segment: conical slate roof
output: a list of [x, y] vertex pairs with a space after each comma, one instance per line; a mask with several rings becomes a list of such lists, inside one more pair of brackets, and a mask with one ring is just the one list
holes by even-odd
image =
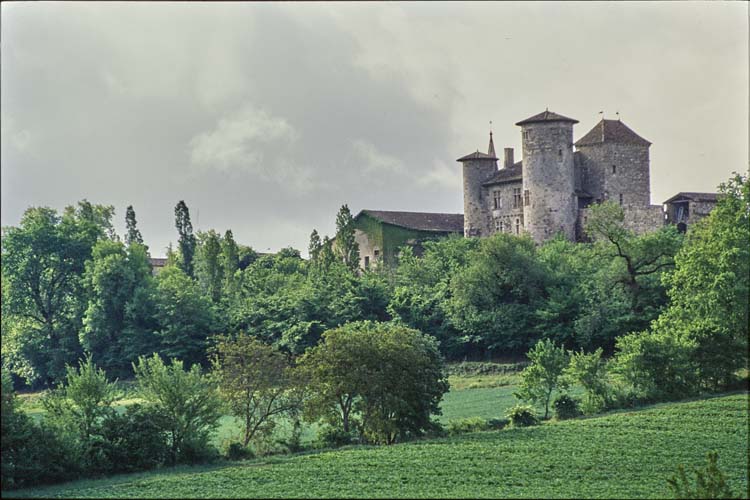
[[495, 149], [494, 145], [492, 132], [490, 130], [490, 137], [488, 150], [488, 154], [491, 156], [496, 156]]
[[456, 161], [461, 162], [472, 160], [482, 159], [487, 160], [498, 160], [498, 158], [493, 155], [486, 154], [478, 151], [476, 151], [456, 160]]
[[546, 122], [564, 122], [579, 123], [577, 120], [560, 115], [556, 113], [546, 110], [543, 112], [526, 119], [516, 123], [517, 126], [533, 123]]
[[626, 144], [648, 146], [652, 144], [638, 135], [623, 123], [619, 120], [610, 120], [602, 119], [595, 127], [575, 143], [575, 147], [593, 145], [607, 143]]

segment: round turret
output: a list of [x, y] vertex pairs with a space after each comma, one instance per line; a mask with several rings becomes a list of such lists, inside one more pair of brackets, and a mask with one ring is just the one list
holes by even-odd
[[463, 166], [463, 187], [464, 209], [464, 237], [485, 236], [489, 235], [489, 216], [483, 198], [482, 183], [494, 175], [497, 171], [497, 158], [493, 155], [482, 153], [478, 151], [457, 159]]
[[561, 233], [569, 240], [574, 240], [577, 211], [575, 192], [573, 145], [573, 126], [578, 121], [551, 112], [546, 111], [515, 124], [522, 128], [523, 157], [522, 192], [524, 212], [524, 228], [538, 244]]

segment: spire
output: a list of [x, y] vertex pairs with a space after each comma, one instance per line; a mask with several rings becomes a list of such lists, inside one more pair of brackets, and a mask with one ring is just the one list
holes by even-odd
[[490, 131], [490, 136], [488, 152], [489, 155], [494, 157], [496, 156], [494, 144], [492, 131]]

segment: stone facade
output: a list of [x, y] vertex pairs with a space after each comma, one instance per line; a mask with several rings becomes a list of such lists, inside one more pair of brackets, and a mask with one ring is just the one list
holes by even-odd
[[[650, 204], [650, 142], [639, 136], [619, 120], [602, 120], [577, 142], [573, 143], [573, 128], [577, 121], [548, 111], [516, 123], [522, 128], [522, 162], [513, 163], [513, 150], [505, 148], [505, 160], [501, 168], [495, 168], [494, 144], [490, 138], [490, 154], [476, 152], [459, 159], [463, 165], [464, 181], [465, 236], [486, 236], [499, 231], [513, 233], [526, 232], [539, 244], [562, 233], [569, 240], [584, 241], [583, 229], [590, 205], [608, 200], [620, 204], [624, 210], [626, 227], [639, 234], [656, 230], [664, 225], [667, 218], [661, 206]], [[696, 214], [701, 210], [696, 203]]]
[[681, 232], [687, 231], [688, 227], [709, 214], [716, 204], [718, 199], [718, 195], [714, 193], [705, 193], [681, 192], [664, 202], [665, 212], [667, 223], [675, 224]]

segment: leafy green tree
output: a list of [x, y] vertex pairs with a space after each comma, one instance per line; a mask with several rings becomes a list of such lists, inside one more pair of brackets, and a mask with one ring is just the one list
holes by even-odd
[[308, 246], [309, 257], [311, 261], [317, 261], [322, 248], [322, 243], [318, 232], [314, 229], [310, 236], [309, 248]]
[[569, 362], [569, 358], [564, 348], [558, 347], [549, 339], [538, 341], [526, 355], [532, 363], [521, 372], [520, 391], [515, 395], [520, 399], [544, 404], [545, 410], [544, 419], [548, 418], [549, 412], [549, 405], [552, 393], [555, 389], [567, 387], [567, 382], [562, 375]]
[[321, 267], [326, 268], [333, 262], [337, 259], [336, 258], [333, 248], [333, 242], [328, 236], [324, 236], [322, 243], [322, 246], [318, 255], [318, 259]]
[[139, 358], [138, 363], [133, 365], [139, 394], [146, 402], [148, 406], [160, 415], [160, 424], [169, 436], [171, 461], [174, 463], [188, 459], [194, 448], [206, 447], [210, 433], [216, 429], [221, 415], [221, 401], [215, 386], [209, 377], [202, 374], [199, 365], [194, 365], [188, 370], [184, 369], [182, 361], [172, 359], [170, 364], [165, 364], [158, 355], [154, 354], [151, 358]]
[[[122, 375], [129, 374], [130, 363], [136, 358], [125, 357], [125, 351], [132, 351], [133, 347], [126, 344], [133, 341], [133, 329], [137, 327], [134, 322], [141, 321], [146, 318], [135, 318], [129, 314], [136, 296], [142, 288], [151, 286], [151, 271], [145, 247], [139, 243], [133, 242], [126, 248], [120, 241], [101, 240], [94, 246], [92, 259], [86, 262], [84, 281], [90, 293], [89, 303], [83, 319], [83, 327], [80, 333], [80, 341], [85, 350], [90, 353], [97, 364], [112, 372]], [[124, 336], [127, 329], [132, 334]]]
[[197, 252], [195, 261], [195, 273], [201, 288], [210, 299], [215, 303], [219, 302], [223, 294], [223, 287], [225, 279], [222, 263], [222, 245], [221, 236], [213, 230], [205, 232], [198, 232], [198, 238], [199, 244], [197, 248]]
[[412, 435], [419, 435], [431, 426], [430, 414], [440, 414], [439, 402], [449, 387], [443, 369], [443, 363], [434, 339], [409, 328], [385, 323], [357, 322], [324, 333], [321, 344], [307, 351], [300, 360], [299, 367], [307, 382], [310, 394], [306, 401], [305, 413], [308, 419], [322, 418], [349, 434], [356, 426], [365, 438], [373, 442], [389, 444]]
[[178, 232], [179, 238], [178, 242], [179, 246], [180, 260], [179, 264], [182, 270], [191, 278], [194, 276], [194, 265], [193, 261], [196, 249], [197, 243], [196, 237], [193, 233], [193, 229], [188, 208], [184, 201], [180, 200], [175, 208], [175, 224]]
[[111, 227], [111, 207], [94, 206], [84, 200], [78, 207], [67, 207], [63, 216], [48, 208], [31, 208], [26, 211], [18, 227], [5, 227], [2, 242], [2, 262], [3, 288], [7, 287], [3, 313], [8, 315], [5, 325], [9, 335], [4, 339], [5, 345], [14, 353], [12, 369], [26, 378], [29, 383], [38, 382], [47, 383], [64, 377], [66, 364], [74, 362], [81, 354], [78, 332], [87, 301], [86, 291], [82, 279], [86, 262], [91, 256], [92, 249], [97, 241], [108, 237]]
[[478, 250], [474, 255], [471, 263], [451, 279], [452, 297], [449, 306], [450, 320], [455, 327], [466, 335], [470, 335], [477, 347], [487, 353], [521, 353], [531, 346], [538, 337], [535, 331], [535, 312], [542, 303], [548, 278], [543, 267], [538, 264], [535, 245], [529, 237], [519, 238], [508, 234], [500, 233], [491, 237], [481, 239]]
[[78, 369], [67, 365], [67, 371], [64, 383], [45, 398], [43, 402], [48, 415], [63, 427], [71, 426], [78, 434], [85, 446], [89, 444], [93, 436], [98, 433], [99, 427], [103, 418], [113, 412], [112, 404], [117, 396], [116, 384], [108, 381], [106, 373], [93, 363], [91, 356], [87, 356], [84, 360], [80, 361]]
[[228, 291], [233, 289], [235, 282], [235, 274], [240, 267], [239, 249], [237, 244], [234, 239], [233, 234], [231, 230], [227, 230], [221, 242], [221, 266], [225, 281], [224, 288]]
[[126, 232], [125, 241], [128, 246], [134, 243], [143, 244], [143, 239], [141, 233], [137, 227], [137, 223], [134, 209], [133, 209], [132, 205], [129, 205], [126, 210]]
[[159, 352], [166, 356], [181, 359], [190, 365], [204, 362], [208, 336], [220, 330], [210, 299], [202, 293], [198, 284], [177, 267], [166, 267], [156, 276], [155, 307], [156, 321], [158, 325], [157, 335], [159, 343]]
[[289, 359], [278, 350], [243, 333], [235, 337], [223, 336], [217, 338], [211, 356], [213, 372], [219, 382], [220, 392], [232, 414], [242, 422], [243, 430], [243, 445], [247, 446], [252, 439], [259, 435], [265, 437], [269, 436], [275, 427], [278, 417], [295, 413], [301, 402], [292, 386], [293, 379]]
[[718, 468], [718, 453], [714, 451], [707, 453], [707, 465], [702, 468], [694, 467], [695, 480], [691, 482], [686, 473], [683, 465], [679, 465], [677, 473], [666, 480], [676, 499], [720, 499], [743, 498], [734, 493], [727, 483], [727, 479], [723, 472]]
[[565, 376], [569, 379], [572, 384], [578, 384], [583, 387], [586, 393], [586, 401], [584, 407], [584, 413], [596, 413], [605, 407], [609, 402], [610, 395], [607, 374], [607, 366], [606, 361], [602, 358], [603, 348], [599, 348], [592, 353], [587, 354], [583, 351], [577, 352], [571, 352], [569, 365], [564, 372]]
[[359, 268], [359, 260], [360, 256], [358, 243], [355, 240], [354, 220], [348, 207], [345, 203], [340, 209], [336, 217], [336, 229], [335, 246], [334, 251], [337, 257], [350, 269], [355, 270]]
[[709, 390], [721, 390], [730, 386], [737, 370], [747, 365], [749, 311], [750, 303], [750, 183], [747, 176], [736, 175], [720, 186], [721, 196], [716, 206], [706, 219], [702, 220], [688, 231], [686, 244], [675, 258], [676, 270], [664, 278], [670, 300], [670, 307], [654, 325], [654, 330], [682, 332], [696, 345], [691, 359], [697, 364], [702, 385]]

